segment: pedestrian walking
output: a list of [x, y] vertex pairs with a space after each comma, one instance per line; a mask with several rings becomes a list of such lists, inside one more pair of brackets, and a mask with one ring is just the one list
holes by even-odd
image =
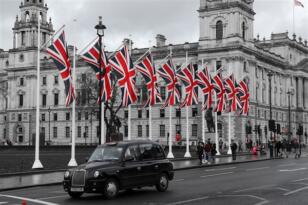
[[276, 156], [279, 158], [283, 157], [282, 156], [282, 154], [280, 150], [282, 146], [282, 144], [280, 140], [278, 140], [276, 144]]
[[208, 139], [208, 140], [204, 147], [205, 157], [205, 162], [207, 163], [209, 160], [209, 158], [211, 154], [212, 145], [210, 139]]
[[221, 138], [219, 141], [219, 150], [222, 151], [223, 147], [223, 140]]
[[283, 139], [282, 144], [282, 153], [286, 156], [284, 157], [288, 158], [288, 143], [286, 139]]
[[295, 138], [294, 143], [295, 155], [295, 159], [301, 158], [300, 157], [299, 148], [299, 144], [297, 140]]
[[232, 158], [234, 160], [236, 160], [236, 157], [237, 145], [234, 141], [233, 138], [231, 144]]
[[204, 157], [203, 154], [204, 156], [204, 143], [200, 141], [198, 144], [197, 149], [197, 154], [200, 162], [198, 163], [201, 165], [203, 161]]
[[211, 159], [212, 163], [215, 163], [215, 157], [217, 152], [216, 148], [216, 144], [214, 143], [212, 144], [211, 155]]
[[243, 152], [242, 145], [243, 144], [241, 140], [239, 140], [238, 145], [239, 149], [238, 147], [238, 152]]
[[270, 150], [270, 159], [274, 158], [273, 157], [273, 144], [272, 139], [268, 141], [268, 145]]

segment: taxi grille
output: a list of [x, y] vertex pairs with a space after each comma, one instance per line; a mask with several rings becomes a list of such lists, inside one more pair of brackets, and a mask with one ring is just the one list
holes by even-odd
[[85, 170], [77, 170], [79, 171], [75, 171], [73, 174], [72, 181], [72, 186], [84, 186], [85, 184], [85, 174], [86, 174]]

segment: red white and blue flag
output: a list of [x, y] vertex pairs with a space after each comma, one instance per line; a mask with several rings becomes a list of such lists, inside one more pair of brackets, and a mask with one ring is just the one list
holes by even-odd
[[225, 85], [227, 97], [228, 105], [229, 110], [228, 111], [232, 112], [236, 112], [236, 111], [241, 109], [241, 104], [240, 100], [238, 96], [239, 88], [236, 81], [234, 77], [234, 74], [232, 74], [226, 79], [225, 80]]
[[68, 54], [67, 45], [65, 39], [65, 35], [64, 30], [59, 36], [47, 49], [48, 54], [51, 56], [59, 71], [62, 79], [63, 79], [65, 87], [66, 99], [66, 106], [68, 106], [72, 103], [75, 98], [74, 88], [72, 83], [71, 70], [71, 66]]
[[202, 91], [204, 98], [203, 106], [202, 109], [204, 109], [202, 110], [209, 109], [212, 107], [213, 95], [214, 87], [212, 83], [212, 79], [208, 71], [207, 65], [203, 70], [198, 72], [199, 84], [200, 87]]
[[214, 110], [216, 112], [221, 112], [225, 110], [225, 94], [226, 92], [223, 80], [220, 71], [218, 71], [218, 72], [212, 79], [212, 83], [214, 87], [214, 89], [216, 93], [216, 106]]
[[294, 4], [295, 6], [299, 6], [304, 8], [304, 4], [299, 0], [294, 0]]
[[162, 101], [160, 94], [158, 90], [157, 83], [157, 78], [153, 60], [152, 56], [150, 52], [147, 52], [147, 53], [140, 61], [135, 67], [141, 74], [145, 80], [146, 88], [147, 86], [148, 96], [149, 96], [146, 102], [145, 103], [144, 107], [151, 105], [151, 106], [157, 103]]
[[177, 72], [178, 77], [180, 78], [185, 87], [185, 91], [186, 95], [182, 103], [181, 102], [181, 107], [194, 105], [198, 104], [198, 90], [199, 82], [198, 77], [196, 74], [196, 72], [198, 68], [197, 64], [193, 64], [191, 63], [185, 67], [181, 69]]
[[239, 83], [238, 87], [239, 89], [238, 96], [240, 100], [241, 104], [241, 114], [243, 115], [247, 115], [249, 111], [249, 99], [250, 95], [248, 87], [245, 81], [243, 80], [242, 79]]
[[181, 86], [179, 82], [178, 78], [175, 71], [173, 63], [171, 57], [169, 57], [166, 63], [163, 64], [157, 71], [158, 73], [161, 77], [165, 81], [167, 90], [167, 97], [163, 107], [172, 106], [176, 105], [176, 104], [180, 103], [181, 96], [180, 92]]
[[96, 75], [97, 80], [100, 82], [101, 89], [101, 93], [100, 94], [101, 97], [98, 101], [99, 103], [101, 98], [102, 103], [103, 102], [106, 102], [111, 99], [112, 95], [112, 90], [113, 90], [112, 86], [111, 77], [111, 67], [109, 63], [105, 52], [103, 48], [102, 49], [101, 61], [101, 65], [99, 65], [100, 52], [99, 49], [100, 47], [98, 39], [93, 46], [86, 52], [81, 56], [82, 59], [90, 65], [93, 69]]
[[113, 57], [109, 59], [109, 62], [113, 69], [115, 74], [116, 74], [118, 80], [118, 84], [121, 89], [122, 95], [122, 106], [126, 107], [131, 104], [137, 101], [137, 97], [135, 85], [136, 79], [136, 71], [133, 65], [129, 52], [127, 45], [124, 45], [121, 49], [117, 51]]

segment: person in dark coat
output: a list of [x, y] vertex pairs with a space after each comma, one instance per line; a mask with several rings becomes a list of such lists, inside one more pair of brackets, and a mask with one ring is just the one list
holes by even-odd
[[232, 158], [234, 160], [236, 160], [236, 157], [237, 145], [232, 138], [231, 144]]
[[202, 164], [204, 149], [204, 143], [200, 141], [198, 144], [197, 149], [197, 153], [200, 163], [199, 161], [200, 165]]
[[216, 147], [216, 143], [214, 143], [212, 144], [211, 155], [211, 159], [212, 163], [215, 163], [215, 157], [217, 152]]

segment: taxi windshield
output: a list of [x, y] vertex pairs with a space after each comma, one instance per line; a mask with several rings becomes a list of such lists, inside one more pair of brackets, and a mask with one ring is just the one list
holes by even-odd
[[119, 160], [121, 156], [123, 151], [123, 147], [115, 146], [102, 146], [104, 147], [99, 147], [95, 149], [95, 150], [92, 154], [88, 161], [90, 162], [93, 161], [106, 161], [115, 160]]

